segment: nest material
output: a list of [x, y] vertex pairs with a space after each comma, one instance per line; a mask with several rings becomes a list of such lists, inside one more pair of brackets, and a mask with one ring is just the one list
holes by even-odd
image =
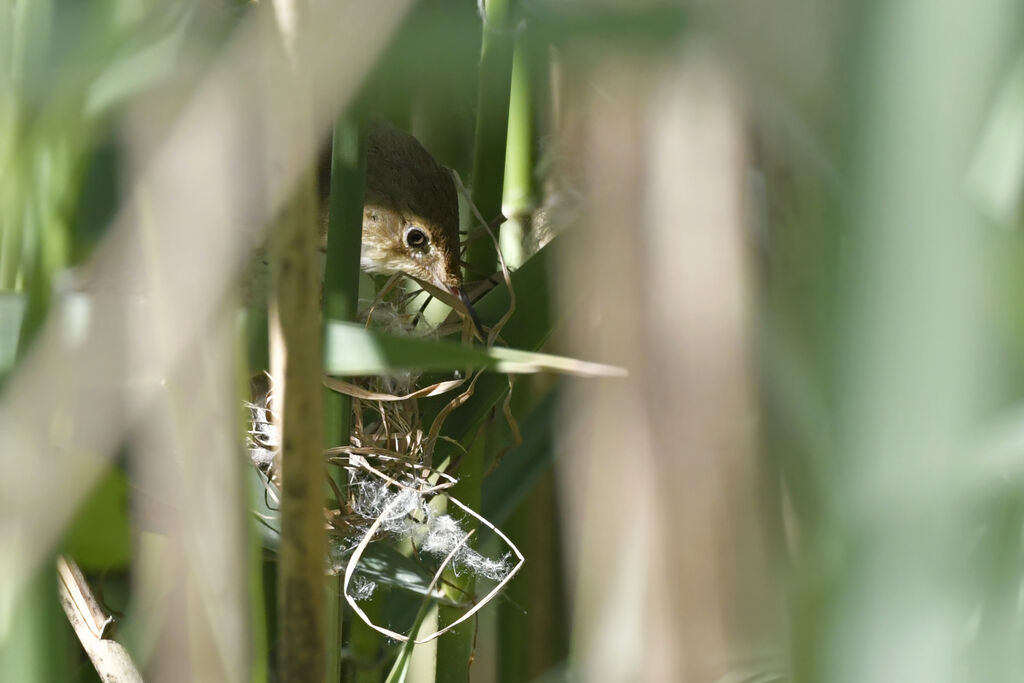
[[[367, 625], [395, 640], [407, 641], [410, 637], [372, 623], [357, 603], [372, 596], [378, 585], [357, 569], [368, 544], [377, 541], [410, 544], [419, 560], [440, 561], [426, 593], [437, 599], [446, 599], [440, 586], [445, 569], [497, 583], [483, 597], [463, 596], [466, 613], [450, 626], [415, 642], [427, 642], [470, 617], [498, 593], [520, 568], [525, 558], [500, 530], [456, 499], [447, 491], [458, 481], [451, 474], [430, 468], [429, 464], [445, 418], [471, 396], [479, 373], [471, 378], [458, 378], [420, 387], [420, 377], [413, 372], [391, 376], [374, 376], [348, 382], [325, 377], [325, 385], [351, 397], [353, 418], [349, 444], [325, 449], [325, 457], [348, 472], [348, 490], [337, 508], [325, 510], [331, 541], [328, 572], [344, 575], [345, 598]], [[273, 381], [265, 374], [253, 378], [248, 449], [252, 462], [266, 477], [268, 493], [273, 499], [281, 434], [275, 420]], [[425, 334], [417, 316], [404, 313], [400, 301], [381, 301], [379, 296], [366, 310], [371, 323], [392, 333]], [[466, 544], [474, 532], [466, 529], [479, 526], [488, 527], [509, 548], [498, 558], [489, 558]], [[444, 394], [453, 396], [430, 425], [423, 425], [418, 403], [421, 398]], [[490, 336], [492, 343], [499, 330], [495, 328]]]

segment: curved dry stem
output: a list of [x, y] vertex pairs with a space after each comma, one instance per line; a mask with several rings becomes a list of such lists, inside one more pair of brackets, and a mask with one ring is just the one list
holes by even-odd
[[509, 308], [499, 321], [493, 326], [488, 334], [487, 347], [493, 345], [501, 330], [515, 312], [516, 306], [516, 298], [509, 271], [496, 238], [488, 223], [483, 217], [460, 179], [455, 175], [455, 181], [459, 191], [463, 195], [474, 215], [491, 240], [496, 250], [504, 281], [509, 292], [510, 300]]
[[[366, 458], [358, 455], [354, 455], [350, 460], [353, 465], [371, 473], [390, 484], [407, 490], [411, 490], [421, 495], [435, 493], [451, 487], [458, 481], [455, 478], [445, 473], [434, 470], [428, 470], [431, 474], [435, 474], [444, 479], [443, 483], [423, 488], [408, 485], [398, 481], [388, 476], [382, 472], [370, 466]], [[401, 463], [419, 469], [428, 469], [421, 466], [408, 463]]]
[[[384, 509], [364, 535], [359, 544], [353, 552], [347, 565], [343, 583], [343, 593], [347, 603], [366, 625], [380, 633], [401, 642], [407, 642], [410, 637], [375, 624], [358, 605], [355, 600], [348, 592], [349, 585], [359, 560], [371, 540], [385, 520], [392, 512], [391, 508], [401, 501], [397, 498]], [[453, 548], [440, 565], [425, 592], [427, 596], [433, 595], [436, 588], [444, 571], [475, 531], [471, 530]], [[417, 644], [428, 642], [442, 633], [441, 630], [424, 640], [413, 641]], [[469, 613], [479, 608], [475, 606]]]
[[[401, 642], [408, 642], [411, 636], [402, 634], [374, 623], [359, 606], [349, 592], [351, 580], [366, 549], [385, 521], [393, 517], [404, 501], [397, 497], [384, 508], [363, 535], [348, 560], [343, 581], [343, 592], [346, 602], [366, 625], [381, 634]], [[495, 533], [517, 558], [515, 566], [485, 595], [460, 617], [443, 628], [419, 639], [413, 640], [414, 644], [422, 644], [432, 641], [470, 618], [492, 600], [517, 573], [525, 562], [525, 558], [516, 545], [502, 532], [485, 518], [457, 499], [447, 494], [448, 501]], [[426, 488], [413, 487], [395, 480], [369, 465], [366, 458], [353, 454], [352, 465], [370, 473], [391, 485], [408, 490], [412, 490], [422, 495], [439, 492], [454, 485], [456, 479], [450, 475], [432, 470], [427, 471], [444, 479], [444, 483]], [[445, 569], [449, 567], [458, 553], [475, 532], [475, 528], [464, 535], [446, 556], [436, 571], [425, 592], [428, 597], [441, 598], [435, 592]], [[413, 467], [419, 467], [406, 463], [401, 463]]]
[[450, 401], [437, 415], [431, 425], [427, 438], [427, 442], [431, 452], [426, 455], [432, 456], [432, 451], [444, 422], [450, 413], [465, 403], [473, 394], [477, 382], [483, 371], [482, 369], [475, 374], [466, 390], [461, 394]]
[[[454, 497], [448, 496], [448, 500], [489, 528], [511, 549], [518, 559], [516, 565], [481, 599], [471, 608], [456, 620], [429, 636], [416, 640], [414, 644], [421, 644], [429, 642], [467, 620], [493, 599], [521, 568], [526, 560], [518, 548], [508, 537], [490, 522]], [[463, 544], [472, 533], [471, 531], [462, 541]], [[438, 569], [439, 576], [442, 569]]]
[[332, 390], [361, 400], [391, 402], [412, 400], [442, 395], [457, 388], [465, 383], [465, 379], [449, 380], [435, 383], [408, 394], [400, 395], [371, 391], [352, 383], [329, 376], [324, 376], [323, 383], [326, 387]]

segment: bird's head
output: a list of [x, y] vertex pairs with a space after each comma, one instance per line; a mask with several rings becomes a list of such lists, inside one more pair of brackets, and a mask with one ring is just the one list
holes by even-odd
[[465, 305], [479, 331], [480, 325], [463, 287], [460, 253], [458, 202], [453, 172], [439, 164], [411, 135], [386, 124], [376, 124], [370, 128], [367, 141], [366, 187], [363, 216], [361, 267], [368, 272], [407, 274], [457, 298]]
[[455, 293], [462, 285], [457, 227], [453, 236], [451, 229], [414, 211], [368, 202], [364, 207], [361, 264], [365, 271], [390, 274], [401, 272], [427, 282], [443, 290]]

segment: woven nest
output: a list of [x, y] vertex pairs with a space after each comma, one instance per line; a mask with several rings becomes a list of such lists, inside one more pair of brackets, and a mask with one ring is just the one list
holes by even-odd
[[[335, 484], [337, 507], [325, 511], [330, 541], [327, 571], [343, 576], [345, 597], [356, 613], [372, 628], [396, 640], [407, 641], [411, 637], [372, 622], [358, 604], [371, 597], [380, 585], [380, 572], [375, 573], [365, 556], [370, 545], [386, 544], [422, 566], [433, 578], [418, 590], [438, 601], [462, 605], [466, 609], [459, 620], [414, 642], [427, 642], [472, 616], [501, 590], [523, 564], [523, 555], [500, 530], [454, 497], [450, 490], [458, 481], [452, 458], [443, 467], [431, 467], [434, 448], [439, 441], [450, 441], [459, 451], [463, 447], [440, 434], [446, 418], [472, 395], [479, 373], [424, 385], [419, 374], [405, 373], [389, 377], [375, 376], [344, 381], [325, 377], [327, 387], [351, 397], [352, 411], [350, 442], [325, 449], [324, 454], [330, 464], [342, 467], [348, 475], [344, 495]], [[277, 465], [280, 440], [275, 418], [273, 380], [266, 374], [253, 379], [248, 450], [253, 463], [264, 476], [269, 507], [276, 508]], [[374, 301], [361, 302], [362, 323], [396, 335], [439, 335], [461, 327], [465, 336], [471, 334], [470, 322], [450, 319], [435, 329], [426, 329], [419, 312], [409, 312], [409, 294], [399, 293], [393, 278]], [[477, 528], [488, 528], [507, 548], [496, 557], [487, 557], [471, 547], [469, 541]], [[490, 587], [484, 595], [462, 595], [444, 576], [468, 574]], [[449, 395], [450, 399], [429, 424], [424, 424], [419, 403], [424, 398]], [[490, 333], [488, 342], [493, 344], [506, 317]], [[507, 270], [503, 268], [506, 284], [511, 287]]]

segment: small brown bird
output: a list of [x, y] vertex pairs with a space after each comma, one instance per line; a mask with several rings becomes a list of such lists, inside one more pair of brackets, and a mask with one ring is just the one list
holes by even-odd
[[462, 302], [482, 336], [482, 328], [463, 286], [461, 271], [458, 202], [453, 172], [437, 162], [413, 136], [387, 123], [372, 123], [367, 130], [366, 163], [361, 258], [361, 266], [364, 271], [387, 274], [402, 273], [412, 276], [454, 296]]

